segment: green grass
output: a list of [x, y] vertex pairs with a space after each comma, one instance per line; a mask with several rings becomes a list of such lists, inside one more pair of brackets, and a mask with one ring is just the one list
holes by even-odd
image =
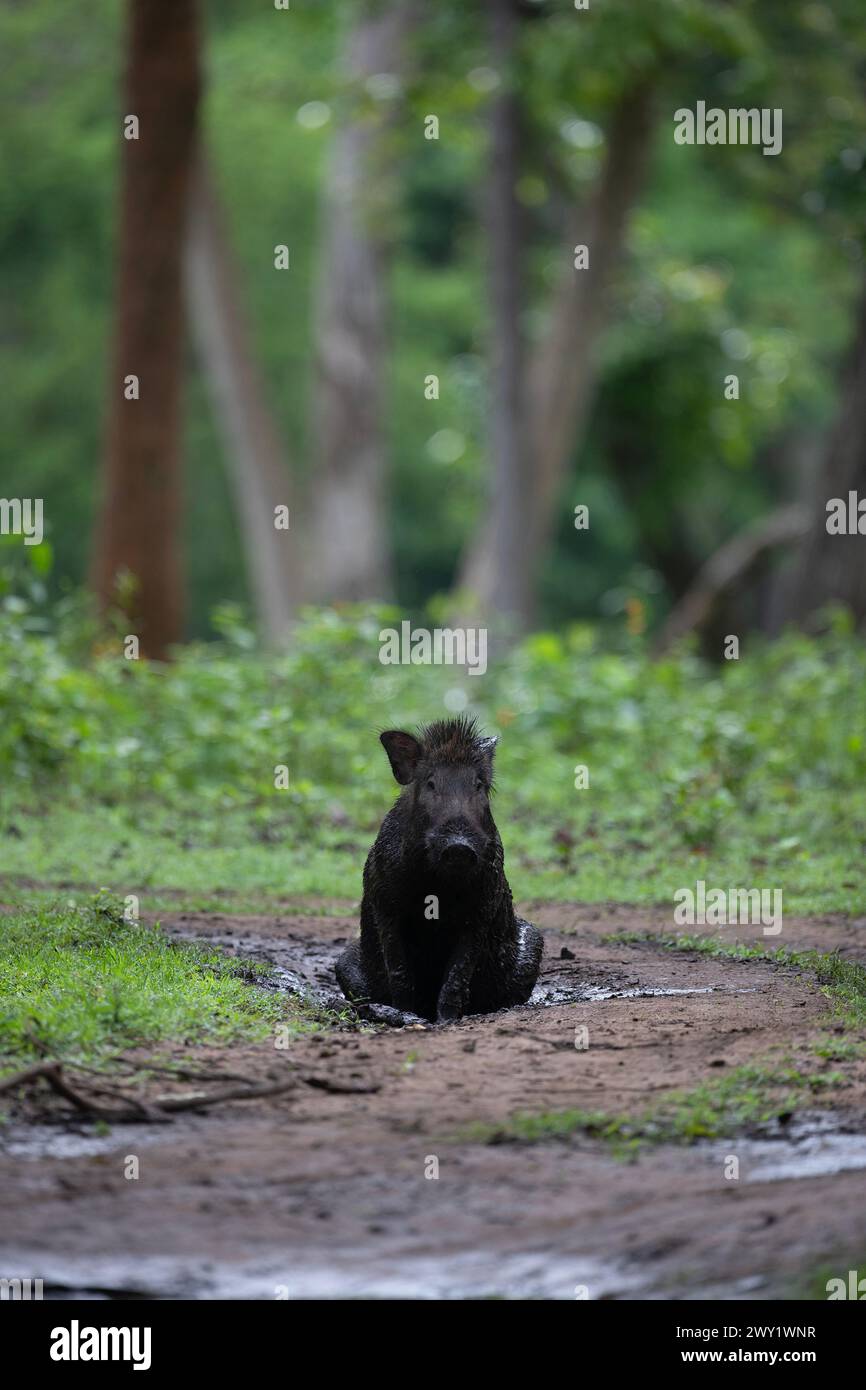
[[[163, 806], [143, 796], [127, 804], [108, 806], [90, 797], [85, 805], [70, 797], [40, 809], [20, 804], [0, 814], [3, 872], [0, 876], [0, 901], [33, 880], [51, 889], [70, 884], [89, 892], [105, 885], [118, 894], [136, 893], [148, 911], [225, 910], [227, 893], [237, 899], [232, 911], [257, 911], [288, 897], [327, 894], [355, 904], [360, 898], [362, 865], [391, 797], [386, 770], [381, 768], [375, 814], [364, 804], [347, 826], [333, 827], [325, 815], [318, 825], [299, 826], [277, 803], [263, 809], [229, 805], [217, 811], [190, 795], [182, 805]], [[585, 840], [576, 839], [573, 861], [564, 864], [555, 836], [570, 825], [573, 808], [524, 817], [517, 786], [513, 798], [504, 782], [494, 809], [506, 849], [506, 870], [518, 900], [617, 902], [637, 905], [673, 904], [674, 889], [702, 878], [709, 883], [783, 885], [786, 911], [792, 915], [864, 911], [862, 894], [854, 889], [862, 875], [859, 847], [816, 843], [808, 856], [799, 859], [772, 846], [776, 828], [754, 816], [728, 828], [723, 842], [714, 852], [696, 852], [650, 808], [641, 839], [615, 815], [598, 820]], [[826, 802], [817, 797], [804, 802], [799, 814], [818, 825]]]
[[94, 1061], [125, 1048], [172, 1039], [191, 1045], [265, 1039], [280, 1022], [299, 1032], [317, 1027], [314, 1015], [298, 1003], [249, 983], [251, 967], [199, 946], [172, 943], [160, 930], [125, 921], [117, 904], [102, 894], [89, 904], [76, 907], [31, 907], [3, 917], [0, 935], [0, 1067], [6, 1073], [46, 1055], [68, 1061]]
[[[224, 643], [183, 649], [171, 667], [123, 660], [119, 643], [95, 655], [59, 622], [56, 632], [0, 602], [0, 850], [6, 900], [30, 884], [138, 894], [149, 909], [216, 907], [231, 893], [239, 910], [255, 910], [290, 896], [326, 894], [357, 903], [365, 855], [397, 790], [376, 734], [384, 726], [412, 726], [463, 706], [500, 738], [494, 806], [516, 899], [672, 905], [676, 888], [696, 881], [781, 888], [788, 913], [866, 912], [866, 647], [841, 623], [819, 640], [792, 633], [771, 646], [754, 639], [740, 661], [709, 668], [687, 650], [655, 663], [637, 637], [610, 650], [603, 635], [581, 624], [562, 634], [536, 633], [475, 679], [448, 667], [382, 667], [378, 633], [401, 616], [388, 609], [323, 610], [306, 615], [286, 653], [259, 653], [250, 634], [232, 626]], [[589, 768], [589, 787], [575, 788], [576, 765]], [[289, 767], [289, 788], [275, 787], [274, 769]]]
[[804, 1097], [812, 1099], [827, 1088], [838, 1084], [843, 1079], [837, 1072], [811, 1076], [790, 1065], [763, 1065], [755, 1063], [734, 1068], [722, 1077], [703, 1083], [691, 1090], [672, 1092], [634, 1118], [576, 1109], [515, 1114], [503, 1125], [470, 1127], [463, 1137], [490, 1144], [509, 1142], [532, 1143], [567, 1139], [578, 1134], [604, 1142], [616, 1157], [627, 1158], [649, 1144], [683, 1144], [730, 1135], [765, 1124], [795, 1109]]

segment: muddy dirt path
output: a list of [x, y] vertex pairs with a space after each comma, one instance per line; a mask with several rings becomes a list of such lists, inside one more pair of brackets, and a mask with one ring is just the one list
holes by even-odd
[[[764, 1133], [644, 1149], [632, 1163], [617, 1161], [603, 1143], [580, 1136], [534, 1144], [496, 1141], [514, 1112], [574, 1109], [636, 1115], [671, 1089], [691, 1089], [743, 1063], [785, 1058], [816, 1068], [811, 1042], [828, 1020], [828, 1002], [807, 975], [763, 962], [670, 952], [654, 942], [621, 943], [611, 934], [670, 932], [670, 915], [619, 907], [528, 906], [525, 912], [545, 930], [545, 962], [538, 989], [526, 1007], [442, 1027], [334, 1030], [302, 1037], [283, 1053], [270, 1043], [222, 1050], [194, 1047], [195, 1062], [276, 1081], [298, 1063], [362, 1093], [338, 1094], [302, 1087], [266, 1100], [234, 1103], [163, 1126], [128, 1125], [102, 1136], [85, 1126], [12, 1123], [0, 1140], [0, 1273], [43, 1278], [47, 1291], [154, 1297], [234, 1297], [573, 1298], [585, 1289], [589, 1297], [785, 1297], [819, 1266], [856, 1267], [866, 1251], [866, 1097], [862, 1063], [844, 1067], [844, 1085], [829, 1088], [822, 1112], [807, 1112]], [[273, 963], [276, 987], [334, 993], [333, 960], [355, 929], [355, 918], [334, 911], [265, 918], [183, 914], [162, 919], [169, 932]], [[785, 924], [783, 944], [866, 960], [866, 924], [828, 920]], [[725, 1161], [731, 1153], [741, 1161], [738, 1181], [725, 1179]], [[139, 1180], [123, 1177], [129, 1155], [139, 1158]], [[589, 1047], [575, 1048], [576, 1031], [584, 1027]], [[188, 1059], [190, 1046], [160, 1051]]]

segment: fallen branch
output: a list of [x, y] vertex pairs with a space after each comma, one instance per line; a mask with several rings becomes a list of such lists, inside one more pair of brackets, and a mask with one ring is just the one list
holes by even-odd
[[205, 1108], [225, 1101], [252, 1099], [279, 1094], [293, 1088], [297, 1083], [297, 1078], [293, 1077], [287, 1081], [263, 1087], [248, 1086], [231, 1088], [209, 1094], [203, 1092], [187, 1097], [164, 1097], [159, 1100], [160, 1109], [168, 1113], [178, 1113], [182, 1111]]
[[252, 1084], [249, 1079], [241, 1074], [193, 1070], [182, 1066], [174, 1067], [162, 1066], [148, 1062], [143, 1064], [139, 1070], [171, 1076], [175, 1076], [182, 1080], [207, 1081], [230, 1081], [245, 1082]]
[[5, 1091], [43, 1078], [54, 1091], [89, 1118], [99, 1119], [109, 1123], [114, 1122], [144, 1120], [154, 1122], [163, 1121], [167, 1118], [150, 1106], [133, 1098], [124, 1097], [129, 1103], [128, 1108], [120, 1109], [106, 1107], [80, 1094], [64, 1078], [60, 1063], [40, 1063], [0, 1082], [0, 1091]]
[[574, 1043], [572, 1039], [557, 1039], [551, 1038], [521, 1029], [508, 1029], [500, 1028], [496, 1030], [497, 1036], [509, 1036], [539, 1042], [558, 1050], [565, 1050], [574, 1049]]
[[[111, 1123], [141, 1122], [166, 1123], [177, 1113], [202, 1109], [228, 1101], [254, 1099], [278, 1095], [294, 1088], [301, 1083], [332, 1094], [368, 1094], [378, 1092], [379, 1084], [366, 1085], [346, 1084], [319, 1074], [294, 1072], [287, 1080], [259, 1087], [249, 1078], [237, 1077], [244, 1084], [209, 1093], [203, 1091], [184, 1096], [160, 1095], [151, 1102], [142, 1101], [112, 1087], [91, 1087], [99, 1095], [110, 1095], [127, 1103], [121, 1107], [105, 1106], [88, 1096], [82, 1095], [65, 1077], [60, 1062], [36, 1064], [0, 1082], [0, 1093], [43, 1079], [59, 1095], [87, 1117]], [[215, 1074], [190, 1072], [186, 1075], [213, 1079]], [[153, 1068], [179, 1075], [181, 1069]]]
[[806, 534], [809, 524], [808, 512], [799, 505], [794, 504], [780, 508], [747, 527], [724, 543], [703, 565], [692, 585], [677, 603], [668, 617], [655, 643], [654, 654], [657, 658], [666, 654], [676, 642], [705, 623], [718, 597], [743, 578], [766, 551], [780, 545], [789, 544]]

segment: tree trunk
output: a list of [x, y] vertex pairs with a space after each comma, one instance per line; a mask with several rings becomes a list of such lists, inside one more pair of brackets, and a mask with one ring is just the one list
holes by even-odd
[[849, 492], [854, 492], [861, 501], [866, 497], [866, 296], [864, 292], [858, 311], [854, 344], [843, 380], [837, 422], [829, 437], [816, 475], [809, 508], [811, 525], [788, 590], [787, 616], [790, 622], [813, 620], [818, 610], [832, 601], [848, 605], [859, 627], [866, 624], [866, 534], [830, 534], [827, 530], [827, 502], [840, 497], [847, 505]]
[[249, 579], [260, 631], [266, 642], [276, 644], [287, 637], [300, 599], [300, 567], [297, 557], [295, 531], [275, 528], [275, 508], [289, 506], [292, 525], [296, 521], [290, 500], [290, 478], [253, 349], [252, 337], [238, 290], [240, 278], [221, 213], [218, 198], [204, 152], [198, 152], [191, 202], [186, 268], [187, 295], [194, 338], [207, 381], [224, 447], [224, 455], [235, 497]]
[[606, 157], [595, 194], [585, 216], [578, 215], [572, 226], [571, 246], [585, 244], [589, 249], [589, 268], [585, 271], [570, 270], [564, 274], [552, 308], [548, 330], [531, 364], [530, 402], [535, 480], [530, 544], [536, 556], [548, 539], [555, 505], [575, 444], [584, 429], [597, 375], [596, 349], [605, 323], [606, 294], [612, 273], [621, 257], [630, 213], [643, 187], [653, 135], [652, 86], [646, 79], [629, 88], [616, 107], [608, 133]]
[[490, 15], [493, 63], [501, 83], [490, 112], [490, 169], [486, 203], [486, 238], [490, 264], [489, 289], [491, 310], [490, 399], [488, 419], [489, 487], [481, 543], [471, 554], [461, 582], [470, 609], [478, 606], [479, 616], [501, 618], [506, 627], [522, 627], [529, 606], [531, 577], [523, 535], [530, 495], [524, 396], [524, 357], [521, 318], [523, 275], [523, 214], [515, 192], [520, 170], [521, 113], [515, 71], [519, 21], [515, 0], [487, 0]]
[[[314, 392], [314, 457], [311, 560], [313, 589], [318, 599], [361, 600], [386, 596], [391, 584], [386, 517], [386, 449], [383, 408], [386, 349], [386, 275], [393, 202], [382, 143], [387, 121], [373, 109], [354, 112], [336, 134], [326, 183], [322, 222], [322, 250], [315, 317], [316, 373]], [[416, 15], [414, 4], [401, 0], [381, 7], [366, 5], [349, 37], [343, 66], [353, 99], [359, 106], [372, 105], [363, 84], [376, 75], [400, 73], [405, 65], [405, 40]]]
[[[611, 273], [620, 257], [630, 212], [642, 188], [653, 134], [651, 81], [646, 77], [634, 83], [617, 104], [609, 129], [605, 162], [589, 206], [577, 212], [568, 230], [569, 269], [562, 276], [551, 306], [547, 328], [528, 365], [526, 398], [529, 442], [525, 458], [529, 479], [523, 495], [528, 498], [521, 529], [520, 554], [522, 606], [520, 615], [523, 626], [532, 622], [536, 577], [551, 534], [557, 501], [570, 462], [584, 428], [596, 380], [596, 351], [605, 320], [605, 299]], [[497, 542], [491, 513], [485, 519], [465, 561], [459, 587], [475, 595], [482, 610], [492, 608], [507, 581], [502, 567], [515, 562]], [[573, 247], [582, 243], [589, 248], [589, 267], [581, 271], [571, 266]]]
[[[118, 601], [118, 579], [130, 574], [136, 588], [125, 604], [131, 630], [139, 636], [141, 654], [162, 660], [183, 634], [183, 590], [180, 545], [181, 480], [180, 472], [183, 345], [182, 260], [200, 88], [197, 7], [195, 0], [131, 0], [124, 116], [138, 117], [139, 139], [121, 139], [119, 260], [101, 511], [96, 530], [92, 578], [102, 612]], [[126, 399], [125, 380], [138, 377], [141, 399]]]

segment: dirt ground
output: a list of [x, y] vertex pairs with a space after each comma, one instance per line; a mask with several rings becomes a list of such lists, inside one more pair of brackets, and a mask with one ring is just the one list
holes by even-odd
[[[161, 1049], [162, 1058], [278, 1083], [296, 1072], [322, 1080], [263, 1099], [225, 1103], [208, 1112], [178, 1115], [170, 1125], [117, 1125], [109, 1135], [20, 1108], [0, 1138], [0, 1275], [44, 1279], [47, 1296], [173, 1297], [624, 1298], [786, 1298], [819, 1268], [843, 1275], [866, 1258], [866, 1077], [862, 1063], [820, 1063], [809, 1046], [822, 1028], [833, 1029], [826, 1000], [809, 976], [789, 967], [669, 951], [653, 942], [618, 943], [611, 934], [671, 932], [670, 914], [624, 907], [525, 904], [521, 910], [545, 931], [545, 959], [538, 989], [525, 1007], [430, 1028], [345, 1027], [302, 1037], [281, 1051], [270, 1042], [220, 1050], [190, 1044]], [[637, 1115], [671, 1089], [691, 1089], [743, 1063], [775, 1059], [845, 1073], [815, 1107], [767, 1131], [689, 1145], [649, 1146], [623, 1163], [601, 1142], [578, 1135], [529, 1145], [496, 1133], [515, 1113], [570, 1109]], [[162, 919], [167, 931], [274, 963], [278, 987], [336, 992], [332, 961], [356, 929], [354, 916], [336, 906], [269, 917], [180, 914]], [[782, 938], [762, 939], [759, 928], [739, 928], [740, 938], [866, 960], [866, 923], [827, 919], [786, 923]], [[724, 1176], [731, 1154], [741, 1162], [737, 1181]], [[123, 1176], [132, 1154], [140, 1161], [138, 1180]], [[574, 1046], [583, 1027], [588, 1047]]]

